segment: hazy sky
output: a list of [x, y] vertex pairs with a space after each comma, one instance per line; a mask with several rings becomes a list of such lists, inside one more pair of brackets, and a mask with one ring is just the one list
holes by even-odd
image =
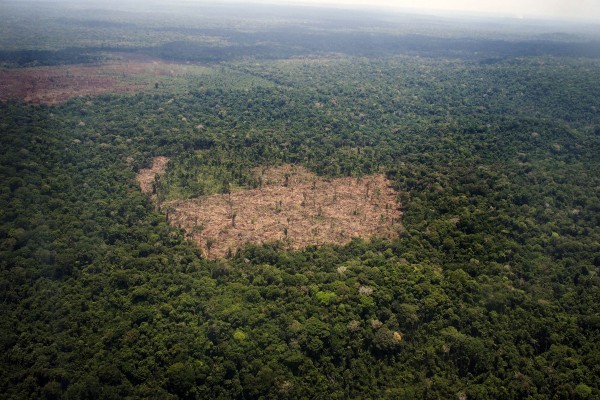
[[337, 5], [353, 5], [382, 6], [394, 8], [417, 9], [430, 9], [463, 12], [490, 13], [506, 15], [519, 18], [524, 17], [548, 17], [561, 19], [568, 18], [582, 18], [600, 21], [600, 0], [421, 0], [417, 1], [413, 0], [264, 0], [255, 2], [265, 3], [288, 4], [298, 3], [318, 5], [330, 4]]

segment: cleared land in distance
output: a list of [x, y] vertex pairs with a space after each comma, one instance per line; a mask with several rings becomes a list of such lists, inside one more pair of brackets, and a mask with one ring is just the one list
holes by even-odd
[[106, 93], [132, 93], [156, 89], [155, 84], [160, 83], [162, 78], [180, 76], [188, 73], [193, 69], [197, 69], [201, 67], [170, 63], [146, 57], [127, 54], [119, 55], [122, 60], [114, 60], [106, 63], [94, 65], [70, 65], [51, 67], [41, 67], [10, 69], [0, 69], [0, 101], [15, 99], [35, 104], [57, 105], [75, 97], [86, 96], [96, 96]]

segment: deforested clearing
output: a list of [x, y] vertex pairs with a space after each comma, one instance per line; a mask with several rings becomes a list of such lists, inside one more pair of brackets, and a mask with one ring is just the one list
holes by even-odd
[[154, 199], [155, 195], [155, 189], [153, 186], [156, 176], [164, 174], [167, 164], [169, 160], [167, 157], [160, 156], [154, 158], [153, 162], [151, 167], [146, 169], [141, 169], [138, 173], [137, 180], [143, 193], [151, 193]]
[[303, 167], [295, 165], [286, 165], [278, 167], [260, 168], [255, 170], [260, 184], [259, 188], [238, 190], [227, 193], [205, 196], [193, 199], [168, 201], [160, 205], [161, 210], [166, 213], [169, 223], [184, 230], [188, 238], [196, 243], [208, 258], [218, 258], [234, 252], [246, 243], [257, 244], [280, 241], [289, 249], [299, 249], [312, 245], [319, 245], [328, 243], [345, 244], [355, 237], [368, 238], [372, 236], [383, 237], [392, 237], [401, 229], [400, 220], [402, 214], [397, 201], [397, 194], [383, 174], [329, 179], [318, 177]]

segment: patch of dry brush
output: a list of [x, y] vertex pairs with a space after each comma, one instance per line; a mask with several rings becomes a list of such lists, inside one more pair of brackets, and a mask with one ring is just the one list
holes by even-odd
[[[355, 237], [367, 238], [371, 236], [388, 237], [395, 235], [400, 227], [401, 212], [396, 201], [397, 193], [391, 188], [388, 180], [381, 174], [366, 176], [358, 179], [350, 177], [327, 180], [318, 177], [302, 167], [286, 165], [281, 167], [257, 169], [256, 173], [261, 183], [259, 188], [201, 197], [196, 199], [171, 201], [161, 204], [161, 209], [166, 212], [169, 223], [183, 229], [189, 239], [198, 244], [208, 258], [218, 258], [226, 255], [230, 250], [234, 252], [246, 242], [257, 243], [281, 241], [291, 249], [299, 249], [308, 246], [328, 243], [345, 244]], [[143, 190], [148, 191], [150, 175], [139, 180]]]

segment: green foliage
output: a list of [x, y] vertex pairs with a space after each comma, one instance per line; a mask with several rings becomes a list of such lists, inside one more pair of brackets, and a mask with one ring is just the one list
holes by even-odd
[[317, 300], [318, 299], [322, 304], [326, 305], [330, 304], [330, 303], [335, 301], [337, 297], [335, 293], [331, 292], [324, 292], [320, 291], [316, 293]]

